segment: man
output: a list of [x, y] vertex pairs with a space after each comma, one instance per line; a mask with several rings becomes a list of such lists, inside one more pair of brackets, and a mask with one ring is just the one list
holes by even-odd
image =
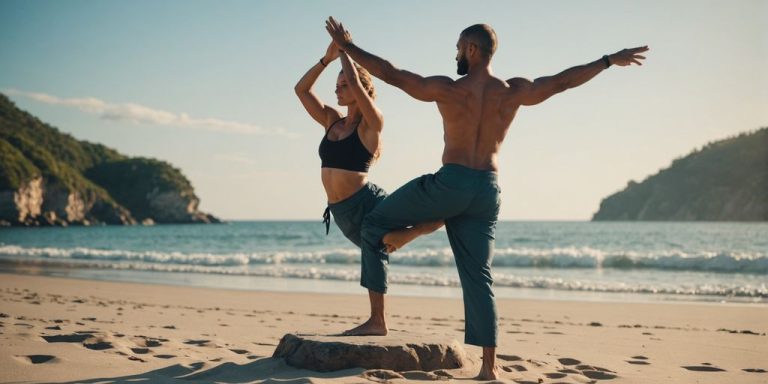
[[[354, 44], [350, 34], [341, 24], [329, 17], [325, 27], [337, 46], [373, 75], [422, 101], [435, 102], [443, 119], [444, 135], [443, 167], [436, 173], [414, 179], [390, 195], [365, 217], [362, 229], [362, 285], [368, 289], [371, 302], [371, 316], [369, 320], [347, 333], [359, 335], [374, 334], [385, 335], [387, 331], [384, 313], [384, 295], [387, 289], [387, 251], [397, 249], [401, 238], [407, 235], [402, 229], [424, 222], [444, 220], [461, 281], [465, 311], [465, 342], [483, 347], [483, 364], [477, 379], [486, 380], [496, 379], [495, 352], [498, 329], [490, 268], [500, 202], [496, 174], [498, 169], [497, 156], [502, 142], [520, 106], [536, 105], [556, 94], [584, 83], [612, 65], [627, 66], [633, 63], [641, 65], [641, 53], [648, 50], [647, 46], [623, 50], [585, 65], [573, 67], [553, 76], [539, 78], [532, 82], [523, 78], [515, 78], [505, 81], [492, 74], [491, 60], [497, 46], [496, 34], [489, 25], [477, 24], [466, 28], [460, 35], [457, 45], [457, 73], [463, 76], [457, 80], [444, 76], [424, 77], [395, 67], [387, 61], [365, 51]], [[387, 246], [382, 242], [386, 234]]]

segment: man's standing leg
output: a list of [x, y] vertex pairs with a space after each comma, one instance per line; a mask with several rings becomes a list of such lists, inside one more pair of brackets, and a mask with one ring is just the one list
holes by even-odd
[[498, 188], [494, 186], [493, 191], [481, 193], [464, 214], [446, 220], [446, 228], [455, 259], [462, 287], [465, 315], [465, 343], [483, 347], [483, 364], [478, 378], [485, 380], [496, 378], [495, 355], [498, 331], [495, 298], [492, 289], [491, 263], [495, 238], [495, 229], [499, 206]]

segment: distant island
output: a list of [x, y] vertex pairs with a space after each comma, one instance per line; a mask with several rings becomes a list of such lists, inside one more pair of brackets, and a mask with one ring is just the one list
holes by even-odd
[[670, 166], [647, 178], [640, 183], [630, 181], [625, 189], [602, 200], [599, 211], [593, 215], [592, 221], [623, 220], [694, 221], [768, 221], [768, 126], [760, 129], [723, 140], [712, 142], [684, 157], [674, 160]]
[[199, 201], [189, 181], [180, 170], [161, 160], [129, 157], [103, 145], [78, 140], [41, 121], [34, 116], [18, 108], [6, 95], [0, 94], [0, 226], [55, 226], [109, 224], [123, 225], [165, 223], [219, 223], [219, 219], [198, 210]]

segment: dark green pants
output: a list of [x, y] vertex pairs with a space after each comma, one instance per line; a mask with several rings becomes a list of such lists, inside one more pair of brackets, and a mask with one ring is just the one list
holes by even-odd
[[[328, 211], [332, 214], [335, 222], [344, 235], [357, 246], [361, 247], [361, 229], [363, 218], [375, 208], [387, 195], [385, 191], [376, 185], [369, 182], [348, 198], [336, 203], [328, 204]], [[330, 221], [330, 217], [328, 217], [328, 225]]]
[[424, 175], [409, 182], [379, 203], [364, 219], [362, 229], [362, 268], [361, 285], [376, 292], [386, 293], [388, 256], [381, 240], [386, 233], [420, 223], [444, 220], [450, 244], [453, 251], [462, 287], [465, 312], [465, 343], [488, 347], [495, 347], [498, 332], [495, 299], [492, 290], [491, 262], [495, 238], [495, 230], [500, 204], [500, 193], [495, 172], [477, 170], [454, 164], [446, 164], [437, 173]]

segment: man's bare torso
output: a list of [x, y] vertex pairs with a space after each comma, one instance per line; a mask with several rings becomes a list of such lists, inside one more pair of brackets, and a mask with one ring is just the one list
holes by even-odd
[[480, 74], [471, 74], [455, 81], [453, 85], [456, 97], [438, 101], [438, 108], [443, 118], [445, 144], [442, 159], [443, 164], [450, 163], [463, 165], [469, 168], [498, 171], [497, 155], [502, 142], [520, 105], [514, 102], [514, 93], [505, 81], [485, 73]]

